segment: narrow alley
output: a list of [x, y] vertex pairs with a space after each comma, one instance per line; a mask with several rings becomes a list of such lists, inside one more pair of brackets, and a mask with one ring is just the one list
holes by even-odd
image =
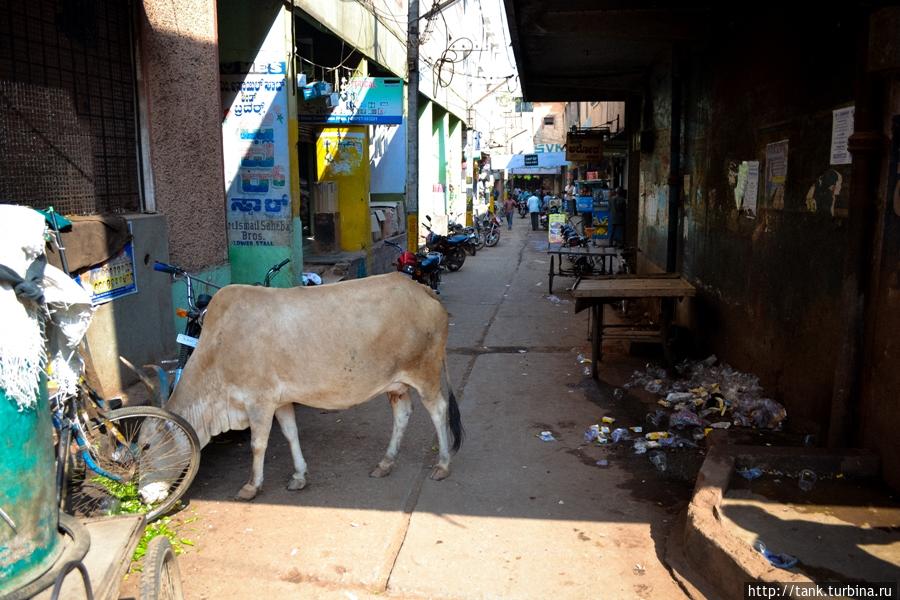
[[[576, 314], [561, 281], [557, 304], [547, 298], [546, 232], [531, 232], [526, 219], [515, 218], [513, 232], [503, 232], [499, 245], [468, 259], [460, 272], [445, 274], [442, 299], [450, 314], [449, 365], [461, 408], [467, 438], [452, 463], [452, 476], [441, 483], [427, 480], [434, 429], [418, 401], [395, 470], [386, 480], [366, 476], [381, 456], [390, 434], [391, 412], [386, 400], [379, 399], [348, 411], [324, 412], [297, 407], [301, 439], [310, 470], [308, 488], [295, 493], [283, 489], [291, 471], [289, 452], [280, 433], [273, 430], [266, 463], [267, 477], [264, 492], [248, 505], [231, 500], [248, 475], [250, 454], [245, 441], [207, 447], [185, 510], [174, 518], [193, 521], [183, 530], [195, 545], [180, 557], [186, 595], [191, 598], [252, 597], [361, 598], [370, 593], [402, 598], [582, 598], [591, 597], [676, 598], [684, 595], [662, 562], [668, 533], [689, 497], [690, 482], [663, 479], [644, 456], [633, 456], [628, 447], [609, 457], [608, 469], [594, 464], [607, 450], [584, 444], [583, 431], [603, 415], [636, 413], [639, 425], [644, 413], [638, 400], [612, 401], [609, 386], [596, 386], [577, 359], [587, 345], [587, 313]], [[537, 436], [548, 429], [558, 441], [542, 442]]]
[[841, 2], [824, 10], [799, 4], [672, 3], [566, 0], [0, 0], [0, 541], [0, 600], [183, 600], [374, 600], [615, 600], [900, 597], [900, 17], [900, 2]]

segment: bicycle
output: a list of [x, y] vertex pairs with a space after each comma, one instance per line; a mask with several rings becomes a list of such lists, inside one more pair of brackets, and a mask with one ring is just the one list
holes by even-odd
[[[179, 354], [175, 364], [171, 386], [168, 380], [168, 374], [163, 368], [153, 365], [147, 365], [155, 371], [160, 383], [159, 389], [170, 395], [178, 383], [187, 362], [198, 343], [208, 306], [212, 299], [212, 295], [206, 294], [196, 295], [194, 291], [195, 281], [215, 290], [220, 290], [223, 286], [215, 284], [191, 274], [183, 268], [176, 265], [155, 261], [153, 267], [155, 271], [170, 274], [173, 282], [185, 280], [187, 309], [178, 308], [175, 313], [180, 317], [186, 319], [184, 332], [177, 335], [176, 340], [179, 346]], [[286, 258], [269, 269], [264, 278], [263, 282], [256, 282], [257, 286], [270, 287], [273, 278], [290, 262], [291, 258]], [[164, 397], [158, 400], [164, 401]]]
[[82, 381], [77, 392], [71, 395], [56, 393], [50, 397], [52, 419], [57, 435], [57, 486], [60, 507], [66, 512], [75, 516], [93, 516], [141, 512], [151, 521], [171, 510], [189, 488], [199, 468], [200, 446], [197, 436], [190, 424], [178, 415], [154, 406], [145, 406], [109, 409], [109, 403]]

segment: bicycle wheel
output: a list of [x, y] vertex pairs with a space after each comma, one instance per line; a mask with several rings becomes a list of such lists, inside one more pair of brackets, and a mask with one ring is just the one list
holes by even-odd
[[149, 522], [170, 510], [186, 491], [197, 473], [200, 457], [199, 441], [191, 425], [178, 415], [157, 407], [146, 406], [125, 408], [111, 411], [104, 418], [96, 418], [86, 424], [85, 433], [90, 450], [86, 459], [82, 451], [75, 455], [77, 466], [70, 475], [67, 510], [76, 515], [90, 516], [129, 513], [145, 513]]
[[181, 600], [183, 596], [180, 572], [175, 554], [170, 542], [166, 537], [160, 536], [149, 541], [144, 560], [143, 571], [140, 578], [139, 593], [140, 600]]

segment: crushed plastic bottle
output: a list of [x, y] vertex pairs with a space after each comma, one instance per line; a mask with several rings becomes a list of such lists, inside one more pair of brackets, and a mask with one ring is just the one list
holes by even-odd
[[653, 451], [649, 456], [650, 461], [658, 471], [665, 472], [667, 468], [667, 461], [665, 453], [661, 451]]
[[611, 438], [614, 443], [617, 443], [621, 441], [628, 440], [630, 437], [629, 431], [624, 428], [618, 428], [613, 430], [611, 434]]
[[671, 404], [676, 404], [682, 402], [689, 402], [693, 401], [694, 394], [690, 392], [670, 392], [666, 397], [666, 401]]
[[546, 442], [556, 441], [556, 439], [550, 431], [541, 431], [538, 437], [543, 441]]
[[792, 568], [797, 564], [798, 560], [796, 557], [788, 554], [778, 554], [771, 552], [761, 540], [757, 540], [753, 545], [754, 549], [759, 552], [774, 566], [778, 568], [787, 570]]
[[762, 470], [757, 467], [747, 468], [736, 471], [740, 476], [749, 481], [752, 481], [762, 476], [763, 473]]
[[810, 492], [813, 488], [817, 480], [817, 476], [815, 472], [809, 469], [804, 469], [799, 473], [798, 480], [798, 487], [804, 492]]
[[660, 395], [665, 393], [665, 386], [661, 380], [652, 380], [645, 385], [644, 389], [648, 392]]
[[587, 429], [584, 434], [584, 442], [589, 443], [597, 439], [600, 435], [600, 428], [598, 424], [594, 424]]
[[638, 455], [646, 453], [648, 448], [646, 440], [642, 439], [638, 439], [634, 441], [634, 446], [633, 446], [635, 454], [639, 454]]

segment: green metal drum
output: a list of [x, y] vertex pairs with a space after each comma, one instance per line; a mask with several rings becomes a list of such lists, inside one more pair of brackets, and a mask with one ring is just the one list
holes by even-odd
[[62, 550], [61, 537], [58, 531], [57, 493], [55, 487], [55, 461], [51, 417], [48, 405], [46, 386], [42, 380], [38, 393], [38, 401], [35, 407], [19, 411], [17, 404], [0, 388], [0, 503], [0, 507], [15, 525], [15, 530], [0, 514], [0, 597], [31, 582], [51, 568]]

